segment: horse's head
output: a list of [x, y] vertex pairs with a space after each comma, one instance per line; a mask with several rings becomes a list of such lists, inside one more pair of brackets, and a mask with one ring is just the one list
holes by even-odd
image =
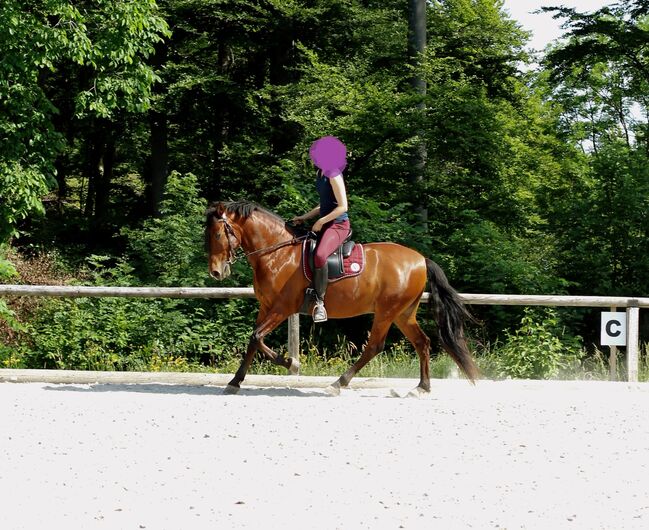
[[241, 201], [222, 202], [212, 203], [206, 213], [205, 240], [206, 249], [209, 255], [208, 267], [210, 275], [216, 279], [221, 280], [230, 276], [230, 265], [236, 260], [235, 251], [241, 246], [246, 257], [258, 254], [271, 252], [293, 242], [292, 238], [293, 232], [287, 228], [285, 221], [280, 217], [252, 202], [243, 200]]
[[210, 206], [206, 213], [205, 244], [208, 255], [208, 269], [211, 276], [219, 281], [228, 277], [231, 273], [230, 266], [235, 261], [235, 252], [241, 243], [241, 231], [235, 221], [235, 214], [227, 210], [225, 203], [219, 202]]

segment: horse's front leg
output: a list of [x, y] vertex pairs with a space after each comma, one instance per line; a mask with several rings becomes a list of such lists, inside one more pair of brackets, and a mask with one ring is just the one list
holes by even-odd
[[295, 375], [299, 373], [300, 364], [299, 360], [289, 357], [288, 358], [281, 354], [279, 355], [270, 348], [260, 338], [259, 345], [259, 350], [270, 360], [276, 364], [286, 368], [290, 374]]
[[[258, 350], [261, 351], [266, 358], [276, 364], [284, 367], [292, 374], [297, 374], [299, 371], [299, 360], [291, 358], [287, 358], [282, 355], [279, 355], [264, 343], [264, 339], [262, 337], [258, 343]], [[258, 327], [265, 319], [269, 311], [267, 307], [261, 306], [256, 322], [256, 327]]]
[[[249, 343], [247, 351], [237, 372], [226, 388], [225, 393], [233, 394], [239, 391], [241, 382], [244, 380], [256, 352], [262, 346], [277, 357], [267, 346], [263, 345], [263, 338], [289, 317], [285, 313], [277, 311], [270, 311], [260, 324], [256, 328], [252, 334]], [[288, 359], [289, 363], [292, 360]]]

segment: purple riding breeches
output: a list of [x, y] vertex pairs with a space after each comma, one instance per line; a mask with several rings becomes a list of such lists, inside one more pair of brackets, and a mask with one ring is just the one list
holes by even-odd
[[349, 234], [351, 229], [349, 219], [338, 223], [332, 222], [325, 224], [321, 232], [320, 238], [314, 258], [314, 266], [321, 269], [326, 263], [327, 259], [344, 241]]

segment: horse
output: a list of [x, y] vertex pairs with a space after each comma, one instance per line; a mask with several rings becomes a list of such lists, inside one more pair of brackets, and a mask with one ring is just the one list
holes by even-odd
[[[465, 338], [464, 323], [473, 319], [439, 265], [412, 249], [395, 243], [365, 243], [365, 267], [359, 275], [329, 284], [325, 305], [330, 318], [346, 318], [364, 314], [374, 314], [371, 332], [359, 358], [326, 391], [336, 396], [365, 365], [383, 349], [389, 328], [394, 323], [412, 344], [418, 354], [420, 365], [420, 382], [411, 393], [418, 395], [430, 392], [429, 365], [431, 342], [417, 322], [417, 311], [427, 284], [431, 294], [440, 343], [472, 384], [479, 375]], [[229, 394], [238, 392], [257, 351], [261, 351], [267, 358], [295, 373], [299, 370], [299, 361], [279, 356], [264, 343], [264, 338], [291, 315], [300, 311], [309, 282], [303, 274], [301, 241], [305, 238], [279, 216], [257, 204], [247, 201], [213, 202], [206, 211], [205, 236], [209, 274], [218, 281], [230, 276], [230, 267], [242, 250], [252, 268], [254, 293], [260, 305], [255, 327], [240, 366], [224, 391]]]

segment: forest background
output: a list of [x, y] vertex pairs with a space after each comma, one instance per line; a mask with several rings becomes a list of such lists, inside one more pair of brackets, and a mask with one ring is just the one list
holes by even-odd
[[[535, 57], [525, 50], [529, 35], [505, 12], [502, 0], [448, 0], [427, 2], [425, 51], [419, 56], [409, 49], [409, 2], [390, 0], [92, 0], [5, 0], [0, 6], [0, 275], [2, 283], [76, 283], [108, 285], [216, 286], [207, 274], [202, 239], [205, 207], [216, 199], [250, 199], [287, 218], [306, 212], [317, 202], [307, 148], [319, 136], [334, 134], [346, 144], [350, 155], [345, 177], [356, 241], [395, 241], [416, 249], [440, 263], [459, 292], [649, 296], [648, 222], [649, 190], [649, 1], [627, 0], [592, 13], [553, 7], [565, 22], [566, 38]], [[230, 369], [247, 344], [257, 310], [255, 301], [82, 299], [70, 300], [15, 299], [1, 305], [0, 366], [97, 369]], [[552, 376], [567, 366], [597, 358], [598, 312], [587, 310], [544, 310], [472, 307], [484, 324], [470, 329], [475, 355], [493, 360], [493, 375]], [[369, 316], [309, 328], [302, 348], [331, 366], [361, 347], [369, 327]], [[229, 285], [251, 285], [251, 268], [245, 262], [236, 266]], [[393, 356], [408, 349], [396, 334], [388, 340]], [[285, 343], [285, 331], [277, 330], [271, 343]], [[530, 362], [519, 358], [528, 346]]]

